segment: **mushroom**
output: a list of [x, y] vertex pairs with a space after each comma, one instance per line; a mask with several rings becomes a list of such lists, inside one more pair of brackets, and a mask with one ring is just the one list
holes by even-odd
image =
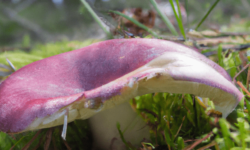
[[[90, 118], [91, 127], [94, 132], [94, 137], [97, 138], [96, 144], [104, 149], [108, 149], [112, 137], [116, 136], [116, 120], [126, 120], [126, 114], [137, 115], [129, 110], [127, 101], [133, 97], [149, 93], [160, 92], [179, 93], [183, 94], [187, 93], [209, 98], [214, 102], [216, 110], [222, 112], [223, 117], [226, 117], [236, 106], [243, 97], [243, 95], [233, 84], [230, 77], [225, 70], [215, 63], [199, 53], [192, 49], [183, 45], [168, 41], [155, 39], [115, 39], [94, 44], [80, 49], [50, 57], [30, 64], [16, 71], [0, 84], [0, 131], [8, 133], [17, 133], [51, 127], [64, 124], [63, 136], [65, 139], [67, 123], [77, 119], [86, 119]], [[119, 117], [117, 110], [123, 113], [123, 117]], [[108, 129], [103, 126], [105, 124], [114, 129]], [[106, 116], [112, 114], [118, 117]], [[105, 140], [105, 135], [110, 135]], [[138, 122], [140, 127], [142, 121]], [[114, 124], [108, 125], [109, 122]], [[135, 119], [127, 119], [129, 121]]]

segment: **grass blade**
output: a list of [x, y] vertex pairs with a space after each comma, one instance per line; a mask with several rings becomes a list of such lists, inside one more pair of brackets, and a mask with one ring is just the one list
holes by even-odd
[[232, 141], [230, 138], [230, 133], [229, 128], [225, 119], [220, 119], [219, 122], [220, 127], [221, 125], [221, 129], [225, 144], [226, 149], [231, 149], [232, 147], [233, 142]]
[[177, 149], [179, 149], [180, 150], [185, 148], [185, 144], [183, 138], [182, 137], [178, 137], [177, 140]]
[[120, 125], [117, 121], [117, 127], [120, 137], [121, 138], [123, 142], [129, 150], [132, 150], [126, 141], [120, 128]]
[[167, 16], [162, 13], [158, 7], [157, 2], [156, 4], [155, 0], [150, 0], [151, 3], [156, 10], [158, 14], [159, 14], [163, 21], [169, 29], [173, 35], [178, 36], [178, 32], [176, 31], [174, 27], [170, 21], [167, 17]]
[[218, 50], [218, 54], [217, 52], [218, 58], [218, 64], [222, 67], [224, 67], [223, 57], [222, 50], [222, 45], [219, 45]]
[[180, 31], [182, 34], [185, 40], [186, 38], [185, 31], [183, 25], [181, 12], [179, 2], [179, 0], [176, 0], [176, 2], [177, 4], [179, 17], [177, 21], [179, 26]]
[[247, 99], [245, 102], [246, 102], [247, 111], [248, 115], [247, 118], [248, 116], [248, 121], [250, 121], [250, 103]]
[[169, 128], [165, 128], [164, 131], [165, 138], [166, 144], [170, 147], [168, 148], [172, 147], [170, 148], [174, 147], [173, 141], [172, 141], [169, 130], [171, 130]]
[[195, 30], [199, 30], [198, 29], [202, 23], [203, 23], [210, 13], [215, 7], [218, 3], [220, 0], [216, 0], [216, 1], [209, 10], [199, 23], [196, 27]]
[[112, 38], [112, 35], [111, 34], [106, 28], [101, 20], [93, 10], [90, 6], [85, 0], [81, 0], [81, 1], [86, 8], [92, 16], [94, 19], [99, 25], [107, 35], [109, 38]]
[[132, 22], [139, 27], [143, 29], [151, 34], [155, 37], [160, 38], [158, 35], [146, 26], [142, 24], [136, 20], [120, 12], [116, 11], [108, 10], [111, 12], [121, 16]]
[[180, 10], [179, 1], [177, 0], [176, 1], [178, 9], [178, 15], [175, 9], [174, 3], [173, 0], [169, 0], [170, 3], [172, 8], [175, 15], [175, 17], [177, 21], [180, 31], [185, 39], [186, 39], [185, 33], [182, 21], [181, 13]]

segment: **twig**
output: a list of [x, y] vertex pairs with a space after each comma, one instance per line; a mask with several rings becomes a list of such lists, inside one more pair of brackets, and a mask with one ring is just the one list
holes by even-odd
[[[230, 50], [237, 51], [243, 51], [248, 48], [250, 47], [250, 44], [241, 44], [243, 45], [233, 47], [229, 46], [230, 47], [223, 47], [222, 50], [224, 52], [230, 49]], [[217, 51], [211, 51], [209, 52], [203, 53], [203, 55], [208, 56], [206, 57], [217, 54], [219, 52]], [[218, 46], [213, 46], [215, 47], [206, 47], [208, 48], [204, 47], [202, 48], [209, 49], [207, 48], [217, 50], [218, 48]], [[216, 39], [215, 37], [214, 39]], [[201, 49], [200, 47], [199, 49]]]
[[216, 143], [217, 142], [213, 141], [212, 142], [198, 149], [199, 150], [204, 150], [208, 148], [216, 145]]
[[221, 34], [221, 36], [246, 36], [250, 34], [250, 32], [246, 32], [248, 31], [244, 32], [220, 32]]
[[241, 71], [236, 74], [233, 79], [233, 81], [236, 85], [236, 79], [244, 70], [248, 68], [250, 64], [248, 64], [242, 68]]

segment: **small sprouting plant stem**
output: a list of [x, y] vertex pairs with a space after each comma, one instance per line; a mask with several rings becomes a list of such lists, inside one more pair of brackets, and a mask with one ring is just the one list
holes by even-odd
[[94, 19], [99, 25], [102, 29], [107, 35], [109, 38], [113, 38], [111, 34], [106, 28], [101, 20], [93, 10], [88, 3], [84, 0], [80, 0], [92, 16]]
[[170, 21], [167, 17], [167, 16], [162, 13], [159, 8], [156, 2], [154, 1], [156, 0], [149, 0], [157, 12], [159, 14], [163, 21], [169, 29], [173, 35], [178, 36], [178, 33]]
[[198, 29], [200, 26], [205, 20], [208, 16], [218, 3], [220, 0], [216, 0], [215, 2], [211, 7], [206, 14], [199, 23], [196, 27], [195, 30], [199, 30]]
[[120, 125], [118, 121], [117, 123], [117, 127], [120, 137], [121, 138], [123, 142], [129, 150], [132, 150], [126, 141], [120, 128]]

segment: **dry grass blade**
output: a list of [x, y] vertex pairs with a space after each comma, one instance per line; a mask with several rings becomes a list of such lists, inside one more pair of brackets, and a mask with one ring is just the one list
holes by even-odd
[[177, 132], [174, 137], [174, 140], [176, 138], [180, 131], [182, 126], [185, 119], [185, 115], [182, 120], [182, 122]]
[[67, 144], [67, 140], [66, 142], [62, 137], [63, 142], [67, 148], [67, 150], [71, 150], [71, 149], [68, 143]]
[[194, 148], [203, 141], [210, 137], [210, 136], [213, 132], [212, 131], [209, 133], [203, 138], [199, 140], [198, 140], [192, 144], [189, 148], [185, 149], [186, 150], [192, 150]]
[[198, 141], [198, 139], [188, 139], [190, 140], [185, 140], [184, 143], [196, 141]]
[[217, 142], [213, 141], [212, 142], [198, 149], [199, 150], [204, 150], [211, 147], [216, 145], [216, 143]]
[[27, 150], [35, 139], [36, 139], [41, 132], [41, 130], [39, 130], [33, 137], [22, 149], [23, 150]]
[[146, 109], [138, 109], [142, 112], [145, 112], [150, 114], [154, 116], [154, 117], [159, 119], [158, 115], [154, 112], [150, 110]]
[[239, 56], [242, 62], [242, 65], [245, 66], [247, 65], [248, 60], [246, 55], [246, 51], [239, 51]]
[[39, 140], [38, 144], [33, 148], [33, 150], [37, 150], [41, 144], [45, 137], [45, 134], [43, 135], [42, 136]]
[[44, 150], [48, 150], [49, 148], [52, 136], [53, 128], [50, 128], [48, 132], [47, 130], [45, 145], [44, 143]]
[[57, 150], [56, 141], [54, 137], [52, 137], [52, 141], [54, 150]]
[[115, 142], [117, 139], [118, 138], [113, 138], [110, 143], [110, 148], [111, 150], [114, 149], [113, 146]]
[[246, 92], [249, 97], [250, 95], [250, 93], [249, 92], [240, 81], [237, 81], [237, 83], [241, 88], [244, 92]]

